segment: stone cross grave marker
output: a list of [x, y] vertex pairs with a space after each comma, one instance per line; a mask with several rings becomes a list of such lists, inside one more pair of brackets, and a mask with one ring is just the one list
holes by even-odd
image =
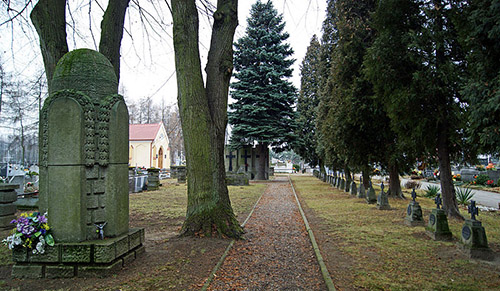
[[244, 150], [244, 155], [241, 156], [241, 158], [244, 158], [245, 168], [245, 172], [248, 172], [248, 158], [251, 158], [252, 156], [248, 154], [248, 152], [246, 148]]
[[479, 210], [474, 200], [472, 199], [467, 211], [471, 214], [471, 218], [466, 220], [462, 228], [461, 239], [461, 243], [459, 246], [462, 250], [469, 258], [485, 260], [491, 261], [495, 259], [492, 251], [488, 245], [486, 233], [484, 228], [481, 222], [476, 220], [476, 216], [479, 214]]
[[384, 183], [381, 183], [381, 191], [377, 199], [377, 209], [382, 210], [389, 210], [390, 208], [390, 207], [387, 194], [384, 191]]
[[471, 199], [470, 204], [468, 207], [468, 212], [471, 216], [471, 220], [476, 220], [476, 216], [479, 215], [479, 210], [477, 206], [476, 207], [476, 203], [473, 199], [472, 201]]
[[416, 198], [417, 196], [414, 187], [411, 194], [412, 200], [409, 204], [407, 208], [407, 214], [405, 218], [405, 224], [409, 225], [410, 226], [423, 226], [424, 224], [421, 207], [417, 201], [416, 203]]
[[435, 199], [436, 208], [431, 211], [428, 224], [426, 228], [426, 234], [430, 237], [435, 240], [442, 240], [447, 241], [452, 239], [452, 233], [450, 232], [447, 218], [446, 214], [444, 210], [440, 208], [442, 201], [439, 193]]

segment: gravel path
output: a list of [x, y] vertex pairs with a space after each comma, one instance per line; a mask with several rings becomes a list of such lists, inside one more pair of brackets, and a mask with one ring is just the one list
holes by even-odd
[[223, 264], [216, 274], [208, 290], [327, 290], [324, 282], [308, 236], [289, 183], [286, 177], [278, 177], [275, 181], [269, 182], [269, 186], [246, 225], [246, 240], [237, 241], [230, 251]]

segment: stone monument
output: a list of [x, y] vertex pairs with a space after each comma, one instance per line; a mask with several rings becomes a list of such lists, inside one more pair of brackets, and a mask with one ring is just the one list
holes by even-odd
[[370, 180], [369, 185], [369, 189], [367, 191], [366, 196], [366, 200], [368, 204], [373, 204], [377, 203], [377, 196], [376, 196], [374, 188], [372, 187], [372, 183]]
[[346, 182], [343, 176], [340, 181], [339, 189], [342, 190], [346, 189], [345, 188], [345, 182]]
[[406, 224], [410, 226], [424, 226], [424, 222], [422, 214], [422, 211], [421, 207], [417, 201], [416, 203], [416, 197], [417, 197], [414, 187], [411, 194], [412, 200], [409, 204], [407, 208], [407, 214], [405, 218], [405, 224]]
[[384, 185], [385, 184], [381, 183], [381, 191], [378, 197], [377, 198], [377, 206], [376, 204], [377, 209], [382, 210], [387, 210], [391, 209], [390, 205], [389, 204], [387, 193], [384, 192]]
[[447, 241], [452, 239], [452, 234], [449, 229], [447, 218], [445, 211], [440, 208], [442, 202], [439, 192], [435, 198], [436, 208], [432, 210], [430, 215], [428, 224], [426, 228], [426, 234], [430, 237], [435, 240], [443, 240]]
[[[12, 270], [13, 277], [43, 277], [104, 276], [115, 272], [144, 251], [144, 229], [129, 229], [128, 162], [128, 111], [122, 96], [117, 94], [118, 84], [112, 64], [102, 54], [88, 49], [79, 49], [68, 53], [59, 60], [54, 73], [51, 90], [40, 114], [39, 138], [40, 170], [40, 212], [47, 212], [49, 225], [56, 243], [55, 247], [49, 247], [43, 255], [33, 255], [24, 248], [15, 248], [13, 254], [15, 264]], [[106, 239], [99, 240], [99, 231], [96, 226], [106, 224], [101, 233]]]
[[487, 260], [489, 261], [494, 260], [494, 256], [492, 251], [488, 245], [487, 238], [484, 227], [483, 227], [481, 222], [476, 220], [476, 216], [479, 214], [479, 210], [476, 206], [475, 200], [471, 200], [467, 210], [471, 214], [471, 218], [466, 220], [462, 229], [461, 248], [470, 258], [475, 259]]

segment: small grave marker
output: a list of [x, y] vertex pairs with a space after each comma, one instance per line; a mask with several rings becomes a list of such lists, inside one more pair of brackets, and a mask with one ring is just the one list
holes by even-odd
[[479, 210], [474, 200], [472, 200], [468, 208], [471, 218], [466, 220], [462, 229], [461, 245], [460, 243], [459, 246], [462, 250], [469, 258], [476, 259], [486, 260], [490, 261], [494, 259], [493, 253], [488, 245], [487, 238], [484, 227], [483, 227], [481, 222], [476, 220], [476, 216], [479, 215]]
[[429, 222], [426, 228], [426, 234], [430, 237], [435, 240], [442, 240], [446, 241], [452, 239], [452, 233], [450, 232], [447, 217], [445, 211], [440, 208], [442, 201], [439, 193], [435, 199], [436, 207], [434, 210], [433, 208], [429, 217]]
[[377, 199], [374, 188], [373, 188], [371, 180], [369, 183], [369, 187], [366, 194], [366, 200], [368, 204], [373, 204], [377, 203]]
[[416, 203], [416, 197], [417, 197], [414, 187], [411, 194], [412, 200], [409, 204], [407, 208], [407, 214], [405, 218], [405, 224], [409, 225], [410, 226], [423, 226], [424, 224], [421, 207], [417, 201]]
[[381, 183], [381, 191], [377, 199], [377, 209], [382, 210], [387, 210], [391, 209], [389, 203], [387, 193], [384, 192], [384, 185], [385, 184]]

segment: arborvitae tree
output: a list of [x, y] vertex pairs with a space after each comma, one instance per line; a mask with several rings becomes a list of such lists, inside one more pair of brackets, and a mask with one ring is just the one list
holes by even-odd
[[304, 160], [312, 166], [320, 165], [321, 168], [324, 164], [322, 158], [316, 151], [317, 139], [316, 132], [316, 112], [319, 101], [319, 71], [321, 46], [315, 34], [311, 41], [301, 65], [301, 88], [299, 94], [297, 105], [297, 140], [294, 144], [294, 151], [300, 155]]
[[232, 126], [231, 146], [236, 147], [258, 143], [258, 147], [260, 167], [256, 174], [256, 179], [266, 179], [265, 168], [269, 145], [279, 148], [287, 147], [294, 139], [294, 113], [293, 106], [296, 100], [296, 90], [288, 79], [292, 74], [292, 65], [295, 61], [289, 58], [294, 52], [286, 41], [290, 35], [284, 31], [285, 24], [282, 15], [278, 15], [271, 1], [263, 3], [259, 0], [252, 6], [245, 35], [235, 43], [234, 67], [235, 71], [234, 76], [237, 80], [231, 84], [231, 97], [237, 101], [230, 105], [229, 122]]
[[444, 208], [448, 215], [461, 218], [457, 205], [452, 179], [450, 163], [452, 155], [460, 151], [463, 116], [463, 107], [460, 102], [459, 87], [461, 65], [460, 48], [457, 44], [456, 29], [450, 19], [456, 7], [440, 0], [424, 2], [409, 0], [382, 0], [379, 5], [375, 18], [378, 37], [371, 49], [367, 63], [367, 73], [373, 82], [378, 93], [383, 99], [387, 111], [391, 119], [392, 128], [397, 132], [401, 143], [417, 148], [428, 156], [438, 156]]
[[500, 11], [498, 1], [488, 0], [479, 0], [477, 1], [467, 1], [471, 4], [466, 6], [465, 13], [466, 17], [461, 16], [458, 20], [465, 20], [461, 26], [464, 30], [464, 43], [468, 49], [468, 80], [464, 87], [463, 94], [469, 104], [470, 120], [469, 134], [472, 138], [470, 143], [479, 145], [482, 152], [500, 153], [500, 32]]
[[319, 82], [320, 86], [319, 95], [319, 103], [317, 107], [316, 130], [317, 128], [316, 136], [317, 140], [316, 151], [321, 158], [320, 161], [324, 161], [325, 164], [320, 164], [320, 171], [325, 175], [325, 169], [323, 165], [327, 165], [332, 170], [337, 171], [342, 165], [338, 156], [329, 145], [327, 138], [323, 134], [322, 128], [329, 125], [322, 121], [328, 114], [328, 107], [325, 106], [329, 95], [332, 89], [329, 87], [333, 84], [328, 81], [331, 69], [331, 61], [332, 53], [338, 40], [338, 31], [336, 25], [336, 19], [335, 0], [328, 0], [327, 3], [326, 17], [322, 25], [322, 32], [319, 71]]

